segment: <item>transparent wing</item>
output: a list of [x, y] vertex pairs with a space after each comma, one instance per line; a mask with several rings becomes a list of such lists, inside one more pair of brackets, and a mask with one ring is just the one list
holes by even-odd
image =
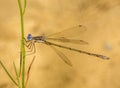
[[55, 33], [47, 36], [48, 37], [69, 37], [78, 36], [84, 32], [85, 30], [86, 32], [86, 27], [82, 25], [78, 25], [70, 28], [68, 28], [60, 32]]
[[72, 66], [72, 64], [68, 58], [61, 52], [53, 46], [51, 45], [50, 44], [51, 47], [59, 56], [65, 63], [71, 66]]
[[69, 39], [62, 37], [60, 38], [46, 38], [46, 40], [50, 41], [48, 40], [56, 41], [64, 43], [69, 43], [76, 44], [80, 44], [85, 45], [89, 43], [83, 40], [70, 39]]

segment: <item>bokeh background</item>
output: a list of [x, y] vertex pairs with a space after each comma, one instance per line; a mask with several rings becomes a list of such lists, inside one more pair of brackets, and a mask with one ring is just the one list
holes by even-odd
[[[33, 57], [36, 56], [36, 58], [31, 69], [30, 77], [27, 88], [120, 88], [120, 69], [119, 71], [120, 63], [119, 65], [120, 59], [120, 29], [120, 0], [27, 0], [27, 6], [25, 16], [25, 37], [29, 33], [36, 35], [46, 35], [54, 33], [59, 32], [67, 28], [69, 28], [79, 24], [83, 25], [88, 29], [84, 33], [80, 33], [75, 39], [82, 39], [88, 42], [88, 45], [71, 45], [73, 47], [90, 52], [102, 54], [110, 57], [110, 60], [103, 60], [99, 58], [78, 53], [63, 49], [59, 49], [69, 58], [73, 66], [71, 67], [64, 63], [56, 53], [50, 47], [43, 44], [36, 44], [36, 50], [37, 48], [36, 54], [27, 56], [26, 61], [26, 71]], [[20, 19], [18, 5], [17, 0], [0, 0], [0, 60], [4, 63], [8, 70], [12, 73], [15, 79], [15, 73], [13, 67], [13, 60], [16, 64], [19, 70], [20, 48], [21, 33], [20, 28]], [[0, 88], [16, 88], [3, 70], [0, 65]], [[68, 43], [64, 45], [70, 46]]]

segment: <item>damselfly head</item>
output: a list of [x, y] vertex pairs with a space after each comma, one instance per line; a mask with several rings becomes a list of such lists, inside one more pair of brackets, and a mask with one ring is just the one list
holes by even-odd
[[28, 40], [32, 40], [33, 38], [31, 34], [28, 34], [27, 38]]

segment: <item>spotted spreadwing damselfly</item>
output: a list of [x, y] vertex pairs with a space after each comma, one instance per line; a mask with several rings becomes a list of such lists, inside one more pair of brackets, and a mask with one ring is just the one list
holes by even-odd
[[36, 51], [35, 44], [38, 43], [42, 43], [47, 45], [51, 47], [60, 57], [65, 63], [71, 66], [72, 66], [71, 62], [70, 61], [61, 51], [57, 49], [57, 47], [66, 49], [71, 51], [75, 51], [76, 52], [81, 53], [92, 56], [100, 58], [104, 60], [108, 60], [109, 58], [109, 57], [99, 54], [97, 54], [85, 51], [78, 49], [72, 48], [65, 45], [67, 44], [63, 45], [52, 42], [50, 42], [51, 40], [54, 41], [65, 43], [80, 44], [78, 45], [84, 44], [82, 45], [87, 44], [89, 44], [85, 41], [83, 40], [71, 39], [67, 37], [71, 36], [69, 37], [74, 36], [79, 36], [81, 32], [85, 31], [86, 29], [86, 27], [82, 25], [78, 25], [76, 26], [75, 26], [71, 28], [66, 29], [60, 32], [55, 33], [47, 36], [33, 36], [30, 34], [28, 34], [27, 39], [27, 41], [25, 38], [25, 44], [28, 49], [30, 49], [30, 52], [32, 52], [31, 54], [35, 53]]

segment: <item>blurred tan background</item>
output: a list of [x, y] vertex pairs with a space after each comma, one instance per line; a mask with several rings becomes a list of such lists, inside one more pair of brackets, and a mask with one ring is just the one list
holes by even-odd
[[[41, 44], [36, 44], [37, 49], [36, 54], [27, 57], [26, 64], [26, 70], [29, 65], [33, 57], [36, 56], [35, 62], [34, 62], [31, 70], [30, 77], [28, 85], [28, 88], [120, 88], [120, 73], [119, 69], [120, 65], [119, 63], [120, 59], [120, 38], [119, 40], [120, 34], [119, 35], [120, 29], [120, 0], [27, 0], [27, 7], [25, 15], [25, 37], [29, 33], [34, 34], [32, 35], [50, 34], [61, 31], [66, 28], [68, 28], [79, 24], [84, 25], [87, 29], [85, 32], [80, 34], [81, 35], [75, 38], [82, 39], [90, 43], [87, 45], [83, 45], [77, 46], [75, 45], [71, 46], [79, 49], [91, 52], [96, 53], [102, 54], [110, 57], [111, 59], [107, 61], [99, 58], [78, 53], [63, 49], [59, 49], [69, 58], [73, 65], [73, 68], [64, 63], [56, 53], [48, 46]], [[1, 0], [0, 3], [0, 58], [16, 79], [15, 74], [13, 68], [13, 60], [15, 63], [19, 69], [20, 38], [21, 36], [20, 25], [20, 19], [18, 7], [17, 0]], [[0, 88], [16, 88], [3, 70], [0, 65]]]

